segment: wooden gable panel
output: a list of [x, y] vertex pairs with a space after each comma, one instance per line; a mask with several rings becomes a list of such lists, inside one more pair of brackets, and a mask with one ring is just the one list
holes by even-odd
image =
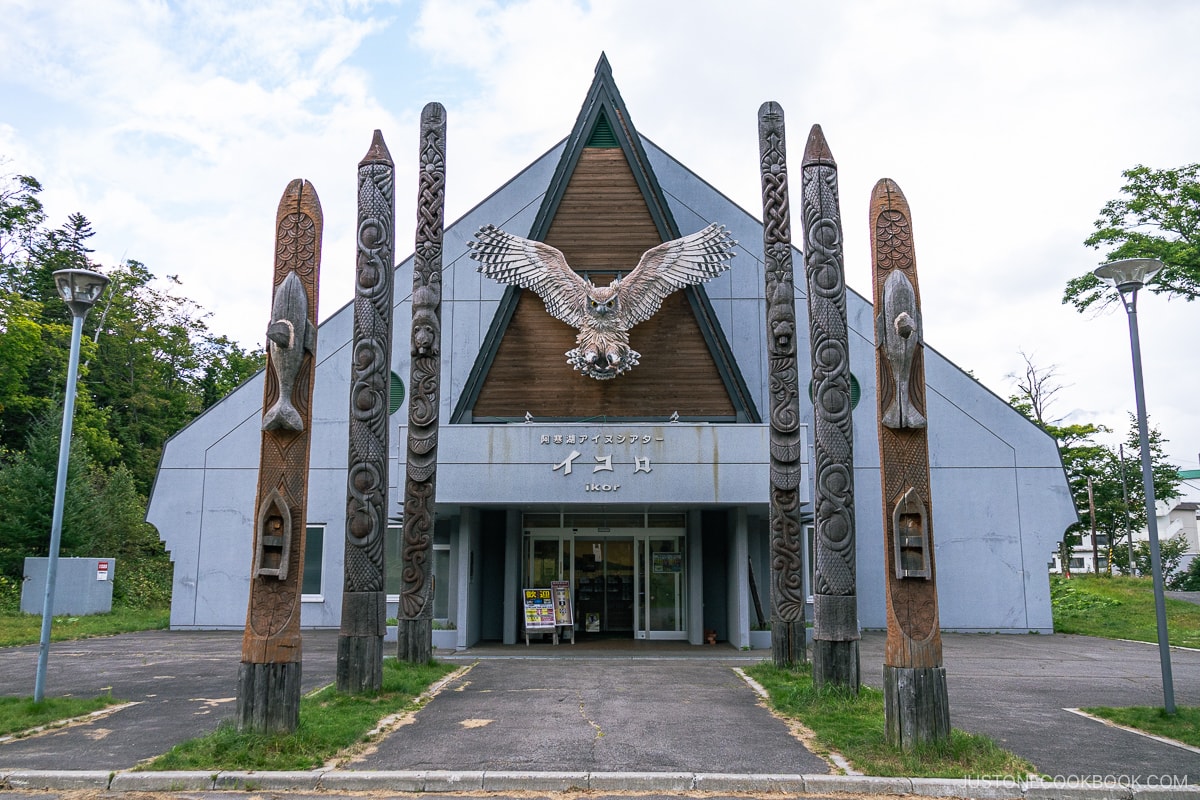
[[[564, 354], [575, 346], [576, 330], [548, 315], [539, 296], [523, 290], [472, 411], [474, 418], [521, 417], [527, 412], [535, 417], [572, 418], [608, 417], [627, 418], [665, 418], [677, 411], [681, 416], [729, 420], [735, 416], [735, 408], [683, 291], [672, 293], [655, 316], [631, 329], [630, 344], [643, 355], [639, 365], [616, 379], [600, 382], [571, 369]], [[584, 148], [544, 241], [561, 250], [572, 267], [603, 286], [619, 271], [631, 270], [646, 250], [661, 243], [661, 238], [621, 149]]]

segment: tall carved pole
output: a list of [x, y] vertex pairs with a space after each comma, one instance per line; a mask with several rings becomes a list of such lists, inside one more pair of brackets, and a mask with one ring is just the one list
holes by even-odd
[[432, 658], [432, 613], [431, 556], [435, 514], [435, 488], [440, 392], [440, 320], [445, 184], [446, 111], [440, 103], [428, 103], [422, 111], [419, 156], [419, 192], [413, 280], [410, 392], [402, 551], [403, 562], [398, 631], [398, 659], [422, 664]]
[[376, 129], [370, 148], [358, 168], [357, 258], [354, 309], [354, 343], [351, 362], [347, 507], [342, 614], [337, 661], [337, 688], [346, 693], [374, 692], [382, 688], [383, 641], [386, 631], [386, 605], [384, 540], [387, 526], [388, 472], [388, 421], [392, 328], [395, 211], [394, 202], [394, 165], [380, 131]]
[[819, 125], [812, 126], [802, 162], [802, 213], [807, 283], [814, 409], [815, 563], [813, 654], [813, 677], [815, 687], [838, 686], [857, 692], [860, 684], [856, 576], [856, 543], [853, 488], [852, 408], [842, 229], [838, 196], [837, 167]]
[[876, 364], [885, 556], [887, 627], [885, 658], [885, 712], [888, 741], [909, 751], [921, 743], [946, 739], [950, 732], [949, 711], [938, 616], [928, 453], [922, 319], [909, 207], [899, 187], [889, 179], [882, 179], [874, 186], [870, 208], [876, 338]]
[[287, 187], [277, 209], [272, 311], [267, 334], [267, 363], [264, 393], [260, 463], [253, 535], [253, 559], [247, 619], [238, 678], [236, 718], [240, 729], [264, 732], [291, 732], [298, 726], [301, 674], [300, 600], [305, 538], [312, 395], [315, 366], [317, 299], [323, 220], [319, 199], [311, 183], [296, 178]]
[[760, 107], [758, 117], [763, 214], [764, 259], [770, 407], [770, 532], [772, 601], [771, 606], [773, 662], [782, 668], [806, 661], [805, 593], [803, 583], [802, 537], [799, 490], [804, 442], [800, 423], [794, 287], [783, 109], [771, 100]]

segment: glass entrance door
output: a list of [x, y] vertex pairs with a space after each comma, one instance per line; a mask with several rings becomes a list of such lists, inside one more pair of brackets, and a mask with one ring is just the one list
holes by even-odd
[[646, 528], [527, 528], [524, 549], [523, 588], [549, 588], [552, 580], [571, 581], [575, 630], [581, 634], [615, 634], [645, 639], [687, 639], [687, 587], [684, 531], [680, 527]]
[[686, 639], [684, 536], [648, 535], [639, 540], [639, 616], [638, 637], [653, 639]]
[[577, 627], [585, 634], [618, 633], [632, 633], [634, 620], [634, 540], [629, 538], [586, 538], [581, 534], [574, 539], [575, 607]]

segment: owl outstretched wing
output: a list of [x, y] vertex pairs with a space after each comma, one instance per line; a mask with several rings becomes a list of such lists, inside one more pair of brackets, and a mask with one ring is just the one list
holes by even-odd
[[631, 327], [652, 317], [660, 308], [664, 299], [675, 291], [689, 285], [705, 282], [729, 269], [735, 242], [724, 226], [715, 223], [693, 234], [661, 244], [645, 252], [634, 270], [620, 280], [617, 289], [620, 310], [625, 326]]
[[541, 297], [548, 312], [553, 316], [578, 329], [585, 322], [589, 284], [569, 267], [561, 251], [546, 244], [510, 234], [492, 225], [486, 225], [475, 232], [475, 240], [468, 243], [471, 258], [479, 263], [477, 271], [497, 281], [531, 289]]

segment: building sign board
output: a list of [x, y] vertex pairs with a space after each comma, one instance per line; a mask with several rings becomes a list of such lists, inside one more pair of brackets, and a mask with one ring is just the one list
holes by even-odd
[[[471, 504], [536, 502], [643, 504], [664, 502], [734, 504], [768, 502], [769, 479], [769, 427], [761, 424], [647, 423], [533, 423], [446, 425], [439, 428], [438, 502]], [[802, 493], [806, 493], [807, 481], [801, 481]]]

